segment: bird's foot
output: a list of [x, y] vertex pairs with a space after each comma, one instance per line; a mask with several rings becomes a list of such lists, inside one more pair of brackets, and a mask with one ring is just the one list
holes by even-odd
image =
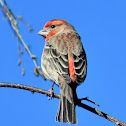
[[52, 99], [54, 95], [53, 88], [55, 83], [53, 83], [53, 84], [49, 90], [49, 98], [48, 98], [50, 101], [50, 97]]

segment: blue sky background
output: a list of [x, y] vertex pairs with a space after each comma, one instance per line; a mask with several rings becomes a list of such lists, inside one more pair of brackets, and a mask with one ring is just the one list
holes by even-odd
[[[96, 108], [100, 110], [125, 122], [126, 122], [126, 99], [125, 101], [126, 93], [126, 0], [77, 0], [79, 1], [71, 0], [66, 0], [62, 1], [56, 0], [42, 0], [33, 1], [19, 0], [10, 0], [12, 1], [6, 0], [13, 13], [19, 16], [23, 16], [26, 21], [33, 26], [35, 32], [29, 33], [27, 27], [22, 24], [19, 25], [21, 34], [27, 44], [31, 46], [31, 50], [33, 54], [37, 56], [37, 61], [39, 65], [43, 48], [45, 43], [43, 38], [37, 34], [38, 31], [42, 29], [42, 28], [46, 22], [52, 19], [63, 19], [67, 21], [72, 24], [81, 36], [84, 47], [87, 55], [88, 65], [88, 72], [87, 77], [85, 81], [82, 85], [78, 87], [77, 92], [79, 98], [89, 96], [90, 99], [100, 104], [100, 107]], [[55, 118], [57, 111], [59, 103], [59, 99], [54, 99], [49, 101], [46, 96], [38, 93], [32, 94], [31, 92], [17, 89], [7, 88], [0, 88], [0, 125], [3, 126], [36, 126], [51, 126], [67, 126], [70, 124], [63, 124], [55, 122]], [[22, 68], [18, 64], [19, 57], [17, 39], [14, 35], [13, 31], [8, 23], [5, 19], [3, 14], [0, 10], [0, 82], [9, 82], [22, 84], [29, 85], [47, 90], [51, 88], [52, 82], [48, 81], [44, 81], [41, 77], [36, 77], [33, 73], [34, 65], [29, 55], [25, 50], [21, 44], [21, 48], [25, 54], [22, 57], [24, 65], [26, 71], [26, 75], [22, 77]], [[88, 111], [82, 108], [76, 107], [77, 114], [78, 120], [78, 126], [115, 126], [115, 124]], [[55, 86], [54, 92], [59, 93], [59, 90], [57, 86]], [[96, 106], [85, 101], [83, 102], [93, 107], [97, 107]]]

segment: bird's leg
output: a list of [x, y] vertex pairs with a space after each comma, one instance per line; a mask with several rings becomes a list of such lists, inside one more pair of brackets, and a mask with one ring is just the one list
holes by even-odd
[[85, 98], [78, 99], [79, 103], [80, 102], [83, 100], [89, 101], [90, 102], [98, 106], [100, 106], [100, 105], [93, 101], [89, 99], [87, 98], [89, 97], [85, 97]]
[[49, 92], [49, 101], [51, 97], [52, 98], [54, 95], [53, 88], [55, 83], [55, 81], [49, 90], [50, 94]]

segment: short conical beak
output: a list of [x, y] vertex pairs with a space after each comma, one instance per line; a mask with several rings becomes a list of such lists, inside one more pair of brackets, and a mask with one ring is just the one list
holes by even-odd
[[47, 37], [48, 35], [48, 31], [45, 29], [43, 29], [39, 31], [38, 34], [44, 37]]

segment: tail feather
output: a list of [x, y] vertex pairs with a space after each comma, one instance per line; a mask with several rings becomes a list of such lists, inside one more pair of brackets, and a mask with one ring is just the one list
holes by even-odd
[[71, 88], [67, 86], [66, 87], [68, 88], [64, 88], [65, 92], [64, 90], [63, 92], [61, 88], [60, 101], [59, 108], [57, 113], [56, 120], [56, 121], [64, 123], [67, 122], [71, 124], [77, 124], [77, 120], [75, 106], [73, 99], [73, 95], [71, 100], [71, 98], [68, 98], [72, 96], [70, 95], [74, 93], [73, 92]]
[[[67, 122], [66, 109], [65, 104], [66, 100], [65, 102], [65, 97], [60, 98], [62, 99], [60, 102], [59, 108], [57, 113], [56, 120], [56, 121], [64, 123]], [[62, 102], [61, 103], [61, 101], [62, 101]]]

